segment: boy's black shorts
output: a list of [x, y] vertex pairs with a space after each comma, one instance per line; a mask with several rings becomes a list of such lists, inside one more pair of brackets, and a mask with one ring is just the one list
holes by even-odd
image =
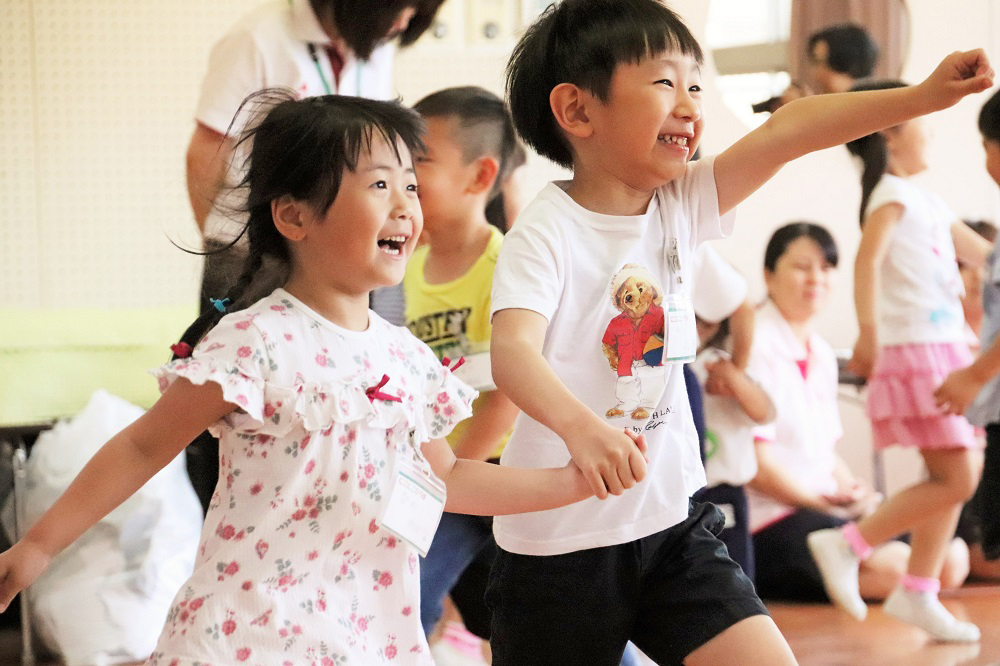
[[492, 612], [493, 666], [615, 666], [619, 663], [628, 639], [660, 665], [681, 664], [689, 654], [731, 626], [751, 616], [768, 614], [749, 580], [727, 554], [725, 547], [716, 537], [724, 525], [723, 515], [714, 505], [691, 503], [688, 519], [676, 526], [633, 542], [553, 556], [525, 556], [498, 549], [485, 599]]

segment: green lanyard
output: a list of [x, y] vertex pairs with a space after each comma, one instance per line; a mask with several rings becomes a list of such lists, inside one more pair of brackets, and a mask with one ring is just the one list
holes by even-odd
[[[322, 70], [318, 57], [315, 43], [307, 43], [307, 49], [327, 95], [334, 94]], [[356, 62], [356, 96], [362, 96], [361, 81], [361, 61]], [[288, 5], [290, 11], [292, 8], [292, 0], [288, 0]]]

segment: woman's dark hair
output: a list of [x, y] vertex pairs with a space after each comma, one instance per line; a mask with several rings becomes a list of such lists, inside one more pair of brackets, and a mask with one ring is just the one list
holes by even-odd
[[[888, 167], [888, 151], [885, 137], [882, 132], [875, 132], [847, 143], [846, 146], [850, 153], [862, 159], [863, 171], [861, 179], [862, 191], [859, 218], [863, 225], [868, 202], [873, 191], [885, 173]], [[906, 87], [906, 83], [896, 80], [881, 80], [860, 83], [851, 88], [851, 92], [860, 91], [883, 90]]]
[[764, 267], [766, 271], [773, 273], [776, 269], [776, 265], [792, 243], [802, 237], [807, 237], [814, 241], [820, 248], [827, 263], [834, 268], [838, 265], [839, 255], [835, 240], [825, 227], [811, 222], [800, 221], [787, 224], [776, 230], [772, 235], [766, 247], [764, 258]]
[[[228, 312], [243, 309], [282, 284], [286, 279], [291, 260], [288, 243], [274, 225], [271, 212], [272, 201], [285, 195], [306, 202], [317, 212], [325, 212], [336, 198], [344, 171], [356, 169], [362, 150], [369, 151], [374, 140], [383, 138], [400, 158], [396, 139], [402, 141], [412, 153], [422, 150], [423, 122], [416, 113], [396, 103], [333, 95], [296, 99], [292, 90], [267, 89], [245, 99], [235, 117], [240, 118], [244, 108], [251, 108], [253, 118], [237, 143], [233, 154], [241, 154], [241, 148], [249, 147], [241, 182], [237, 187], [245, 196], [245, 206], [240, 212], [246, 215], [246, 221], [237, 237], [218, 251], [226, 251], [247, 235], [247, 254], [240, 276], [221, 300]], [[186, 330], [181, 340], [193, 347], [225, 314], [211, 307]]]
[[[456, 143], [461, 147], [464, 161], [469, 163], [483, 156], [495, 157], [499, 164], [499, 169], [488, 199], [487, 210], [491, 204], [499, 199], [502, 205], [501, 189], [511, 173], [525, 162], [524, 148], [518, 142], [509, 111], [501, 98], [489, 91], [474, 85], [442, 89], [425, 97], [414, 105], [414, 110], [424, 118], [447, 118], [455, 120], [457, 128]], [[506, 220], [500, 230], [506, 231]]]
[[624, 63], [637, 63], [645, 58], [669, 51], [677, 51], [691, 56], [700, 64], [703, 58], [701, 46], [679, 17], [658, 0], [564, 0], [550, 6], [527, 30], [515, 47], [506, 69], [507, 96], [516, 129], [522, 139], [540, 154], [565, 167], [573, 168], [573, 157], [570, 146], [553, 116], [549, 100], [550, 92], [562, 82], [579, 86], [606, 102], [609, 98], [611, 79], [618, 65]]
[[312, 6], [317, 13], [321, 14], [326, 10], [332, 10], [334, 22], [341, 37], [359, 59], [367, 60], [379, 45], [396, 36], [389, 33], [401, 12], [412, 7], [416, 12], [405, 29], [399, 35], [401, 46], [407, 46], [415, 42], [432, 23], [437, 12], [444, 0], [339, 0], [312, 0]]
[[833, 70], [856, 79], [864, 78], [871, 75], [879, 56], [879, 48], [868, 32], [859, 25], [848, 23], [828, 27], [811, 35], [808, 40], [807, 47], [810, 55], [818, 42], [825, 42], [828, 47], [827, 65]]
[[985, 139], [1000, 143], [1000, 92], [996, 92], [990, 98], [981, 109], [978, 120], [978, 124], [980, 132]]

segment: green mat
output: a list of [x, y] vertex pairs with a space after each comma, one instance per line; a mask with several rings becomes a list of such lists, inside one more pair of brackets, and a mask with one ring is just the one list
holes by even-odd
[[0, 426], [30, 424], [73, 415], [85, 406], [93, 391], [101, 388], [147, 409], [159, 395], [155, 379], [146, 371], [170, 360], [170, 348], [197, 314], [196, 307], [132, 309], [0, 309]]

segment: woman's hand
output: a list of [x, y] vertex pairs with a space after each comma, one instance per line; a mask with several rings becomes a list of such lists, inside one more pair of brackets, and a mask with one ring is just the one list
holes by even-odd
[[52, 557], [34, 542], [22, 540], [0, 555], [0, 612], [5, 611], [15, 596], [29, 586], [42, 574], [49, 564]]

